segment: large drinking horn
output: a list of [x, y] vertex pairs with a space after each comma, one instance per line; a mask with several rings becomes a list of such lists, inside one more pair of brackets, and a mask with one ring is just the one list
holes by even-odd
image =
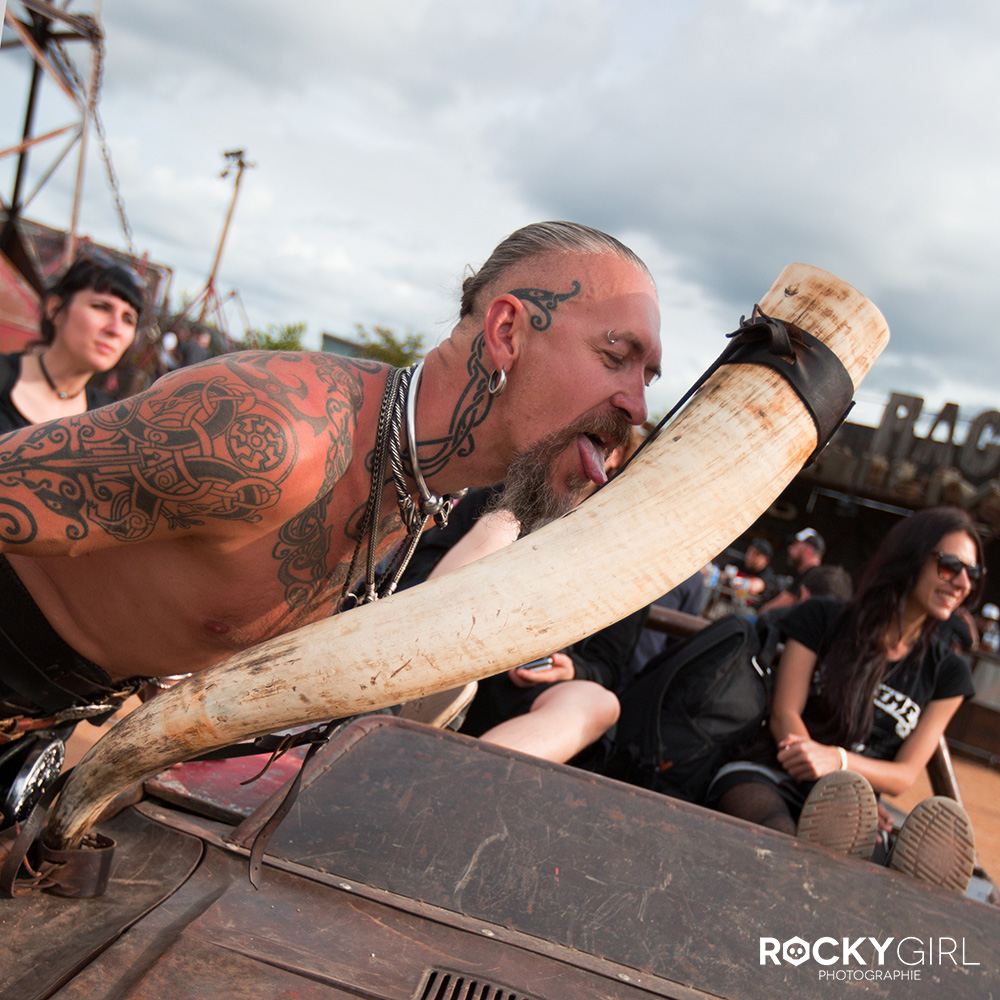
[[[569, 645], [655, 600], [718, 554], [760, 516], [796, 474], [817, 445], [816, 423], [802, 396], [781, 373], [755, 361], [742, 360], [718, 368], [675, 419], [639, 452], [626, 471], [571, 513], [500, 552], [442, 578], [263, 643], [182, 682], [148, 702], [113, 728], [90, 752], [66, 784], [49, 825], [48, 841], [73, 848], [116, 792], [169, 766], [213, 749], [270, 732], [392, 705], [487, 676]], [[761, 312], [820, 340], [820, 353], [837, 355], [833, 365], [856, 389], [889, 338], [882, 314], [860, 293], [829, 273], [797, 263], [786, 268], [758, 305]]]

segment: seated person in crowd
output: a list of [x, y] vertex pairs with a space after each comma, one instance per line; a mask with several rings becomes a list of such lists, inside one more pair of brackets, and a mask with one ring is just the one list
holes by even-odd
[[845, 603], [852, 599], [853, 593], [853, 582], [850, 575], [843, 567], [831, 565], [820, 565], [807, 570], [801, 577], [795, 590], [792, 594], [794, 601], [791, 605], [775, 607], [765, 613], [772, 618], [783, 615], [792, 608], [813, 597], [829, 597]]
[[[707, 569], [713, 573], [714, 577], [710, 575], [704, 610], [708, 618], [716, 619], [735, 612], [751, 618], [758, 605], [780, 594], [781, 584], [771, 564], [773, 549], [770, 542], [762, 538], [754, 538], [747, 545], [743, 555], [737, 555], [737, 550], [730, 548], [714, 559]], [[717, 587], [713, 580], [722, 584]]]
[[831, 597], [846, 603], [853, 597], [853, 583], [849, 573], [842, 566], [828, 565], [814, 566], [803, 574], [798, 582], [798, 589], [796, 595], [797, 604], [812, 597]]
[[948, 645], [956, 655], [965, 656], [978, 647], [980, 639], [977, 625], [974, 617], [967, 607], [961, 605], [951, 617], [938, 628], [937, 637]]
[[[895, 524], [864, 571], [856, 597], [846, 605], [828, 598], [813, 598], [787, 611], [781, 621], [786, 640], [777, 671], [769, 729], [717, 774], [709, 793], [709, 802], [722, 811], [863, 858], [870, 857], [877, 839], [878, 816], [875, 793], [900, 794], [922, 773], [962, 700], [974, 693], [969, 665], [936, 633], [961, 605], [975, 602], [982, 587], [983, 548], [971, 519], [958, 508], [933, 508], [916, 513]], [[898, 869], [963, 892], [974, 868], [971, 823], [954, 800], [934, 798], [918, 805], [901, 829], [888, 864]], [[922, 856], [936, 837], [935, 863], [927, 864]]]
[[814, 528], [804, 528], [791, 537], [786, 548], [786, 555], [789, 567], [793, 570], [791, 582], [778, 594], [762, 601], [759, 609], [761, 613], [780, 607], [788, 607], [796, 602], [795, 596], [802, 578], [807, 571], [822, 564], [826, 548], [824, 540]]
[[737, 565], [737, 570], [744, 582], [743, 586], [754, 604], [758, 603], [770, 593], [773, 597], [777, 592], [777, 578], [771, 563], [774, 549], [766, 539], [755, 538], [748, 545], [742, 559]]

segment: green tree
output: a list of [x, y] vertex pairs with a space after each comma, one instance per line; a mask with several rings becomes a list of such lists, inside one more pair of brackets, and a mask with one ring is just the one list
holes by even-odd
[[304, 350], [302, 341], [307, 325], [303, 323], [269, 324], [266, 330], [262, 331], [253, 329], [248, 331], [244, 339], [243, 348], [250, 350], [297, 351]]
[[375, 325], [370, 332], [361, 324], [356, 324], [357, 339], [361, 349], [362, 356], [397, 367], [407, 367], [422, 357], [425, 352], [423, 335], [411, 333], [402, 338], [389, 328]]

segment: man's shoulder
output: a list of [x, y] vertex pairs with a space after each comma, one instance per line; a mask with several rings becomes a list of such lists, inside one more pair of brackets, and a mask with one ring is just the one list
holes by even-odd
[[376, 362], [315, 351], [238, 351], [217, 356], [196, 366], [178, 369], [163, 377], [160, 382], [166, 390], [190, 383], [210, 384], [234, 379], [264, 400], [301, 402], [310, 398], [321, 407], [339, 399], [358, 410], [375, 388], [383, 386], [388, 366]]
[[234, 352], [218, 356], [214, 360], [235, 371], [251, 373], [256, 372], [281, 372], [296, 373], [303, 377], [366, 378], [384, 375], [388, 370], [388, 366], [379, 362], [320, 351], [262, 351], [249, 350]]
[[179, 434], [186, 440], [194, 427], [205, 440], [242, 440], [245, 435], [253, 448], [262, 442], [295, 441], [296, 454], [304, 456], [302, 449], [311, 447], [328, 448], [332, 440], [342, 444], [351, 440], [362, 422], [371, 423], [377, 416], [387, 366], [316, 352], [243, 351], [217, 356], [197, 366], [178, 369], [162, 377], [133, 404], [136, 419]]

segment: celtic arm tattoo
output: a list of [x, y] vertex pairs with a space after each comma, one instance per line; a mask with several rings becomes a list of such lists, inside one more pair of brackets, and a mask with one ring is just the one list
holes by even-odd
[[39, 426], [0, 444], [0, 484], [5, 492], [0, 501], [0, 540], [9, 545], [55, 540], [39, 536], [39, 518], [45, 510], [64, 523], [64, 537], [72, 542], [83, 542], [96, 526], [117, 542], [134, 542], [149, 538], [160, 521], [172, 529], [189, 528], [210, 518], [259, 520], [261, 511], [278, 501], [281, 483], [296, 455], [277, 414], [247, 389], [225, 378], [186, 381], [168, 394], [132, 398], [82, 416]]
[[[341, 535], [353, 541], [352, 524], [334, 525], [327, 521], [332, 491], [352, 460], [355, 421], [365, 401], [361, 374], [375, 375], [383, 369], [379, 364], [357, 359], [349, 361], [338, 356], [312, 354], [313, 373], [322, 388], [323, 409], [307, 413], [297, 407], [295, 419], [308, 421], [316, 435], [329, 435], [330, 445], [321, 482], [314, 500], [282, 525], [272, 554], [278, 565], [278, 577], [285, 589], [285, 602], [290, 611], [311, 607], [319, 596], [338, 590], [347, 571], [346, 564], [330, 557]], [[270, 398], [283, 394], [303, 405], [310, 394], [304, 384], [289, 389], [286, 379], [277, 383], [268, 367], [266, 354], [256, 356], [258, 364], [247, 367], [244, 354], [239, 356], [241, 377]], [[370, 469], [370, 455], [365, 465]]]
[[83, 415], [12, 433], [0, 441], [0, 543], [34, 555], [61, 554], [102, 544], [136, 542], [220, 520], [258, 525], [269, 508], [280, 506], [284, 487], [302, 455], [302, 442], [319, 443], [325, 458], [317, 475], [313, 502], [284, 522], [273, 553], [290, 608], [301, 604], [300, 588], [317, 577], [315, 567], [330, 551], [330, 531], [322, 522], [330, 492], [350, 460], [354, 422], [363, 400], [362, 373], [375, 374], [379, 368], [325, 355], [239, 354], [164, 379], [142, 394]]
[[[418, 442], [421, 466], [425, 476], [440, 472], [453, 456], [466, 457], [475, 450], [474, 430], [487, 418], [493, 400], [487, 389], [491, 373], [484, 364], [485, 344], [485, 331], [481, 331], [473, 341], [467, 366], [468, 380], [453, 412], [447, 436], [435, 439], [423, 439]], [[529, 305], [532, 329], [545, 332], [551, 325], [553, 312], [564, 302], [577, 296], [581, 290], [581, 282], [573, 280], [568, 291], [560, 293], [544, 289], [529, 287], [514, 289], [510, 293]], [[409, 458], [405, 455], [404, 461], [410, 473]]]

